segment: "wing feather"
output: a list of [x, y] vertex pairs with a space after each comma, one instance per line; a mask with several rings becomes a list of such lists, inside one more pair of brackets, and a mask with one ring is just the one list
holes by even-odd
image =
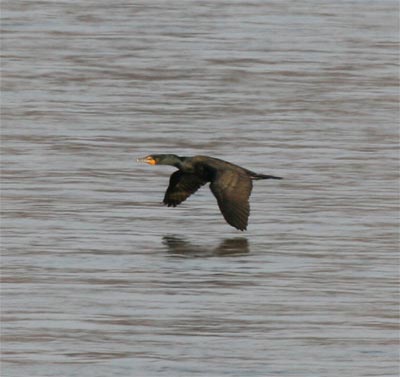
[[169, 185], [165, 194], [163, 201], [168, 207], [172, 206], [174, 207], [178, 205], [188, 198], [192, 194], [196, 192], [200, 187], [207, 182], [197, 176], [193, 174], [185, 173], [179, 170], [178, 170], [172, 174], [170, 178]]
[[252, 188], [252, 181], [247, 175], [233, 170], [225, 170], [217, 175], [210, 186], [210, 188], [216, 198], [222, 214], [227, 222], [234, 227], [240, 230], [246, 230], [250, 212], [249, 199]]

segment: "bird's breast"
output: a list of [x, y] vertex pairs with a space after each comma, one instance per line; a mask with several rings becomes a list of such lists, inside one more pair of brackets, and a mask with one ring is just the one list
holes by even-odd
[[213, 181], [215, 177], [216, 171], [210, 167], [208, 166], [200, 165], [202, 166], [198, 166], [196, 170], [196, 175], [200, 177], [205, 181]]

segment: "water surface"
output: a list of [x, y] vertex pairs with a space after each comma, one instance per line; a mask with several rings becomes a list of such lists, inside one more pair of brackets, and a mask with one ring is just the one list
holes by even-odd
[[[398, 127], [398, 4], [394, 1], [201, 1], [136, 2], [82, 1], [3, 1], [2, 188], [2, 375], [7, 377], [132, 376], [398, 376]], [[207, 186], [175, 210], [160, 205], [172, 168], [136, 164], [136, 157], [163, 152], [184, 155], [206, 154], [225, 159], [261, 173], [283, 176], [284, 181], [255, 181], [248, 232], [238, 232], [225, 223]]]

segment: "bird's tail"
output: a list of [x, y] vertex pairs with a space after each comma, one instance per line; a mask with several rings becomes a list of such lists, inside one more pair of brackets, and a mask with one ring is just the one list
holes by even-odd
[[255, 173], [252, 175], [252, 179], [256, 180], [267, 179], [284, 179], [281, 177], [279, 177], [271, 175], [267, 175]]

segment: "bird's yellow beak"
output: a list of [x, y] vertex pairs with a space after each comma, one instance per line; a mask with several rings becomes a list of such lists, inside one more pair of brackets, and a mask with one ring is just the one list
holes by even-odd
[[155, 165], [156, 164], [156, 160], [151, 156], [149, 156], [142, 158], [138, 158], [137, 160], [138, 162], [142, 162], [147, 163], [151, 165]]

